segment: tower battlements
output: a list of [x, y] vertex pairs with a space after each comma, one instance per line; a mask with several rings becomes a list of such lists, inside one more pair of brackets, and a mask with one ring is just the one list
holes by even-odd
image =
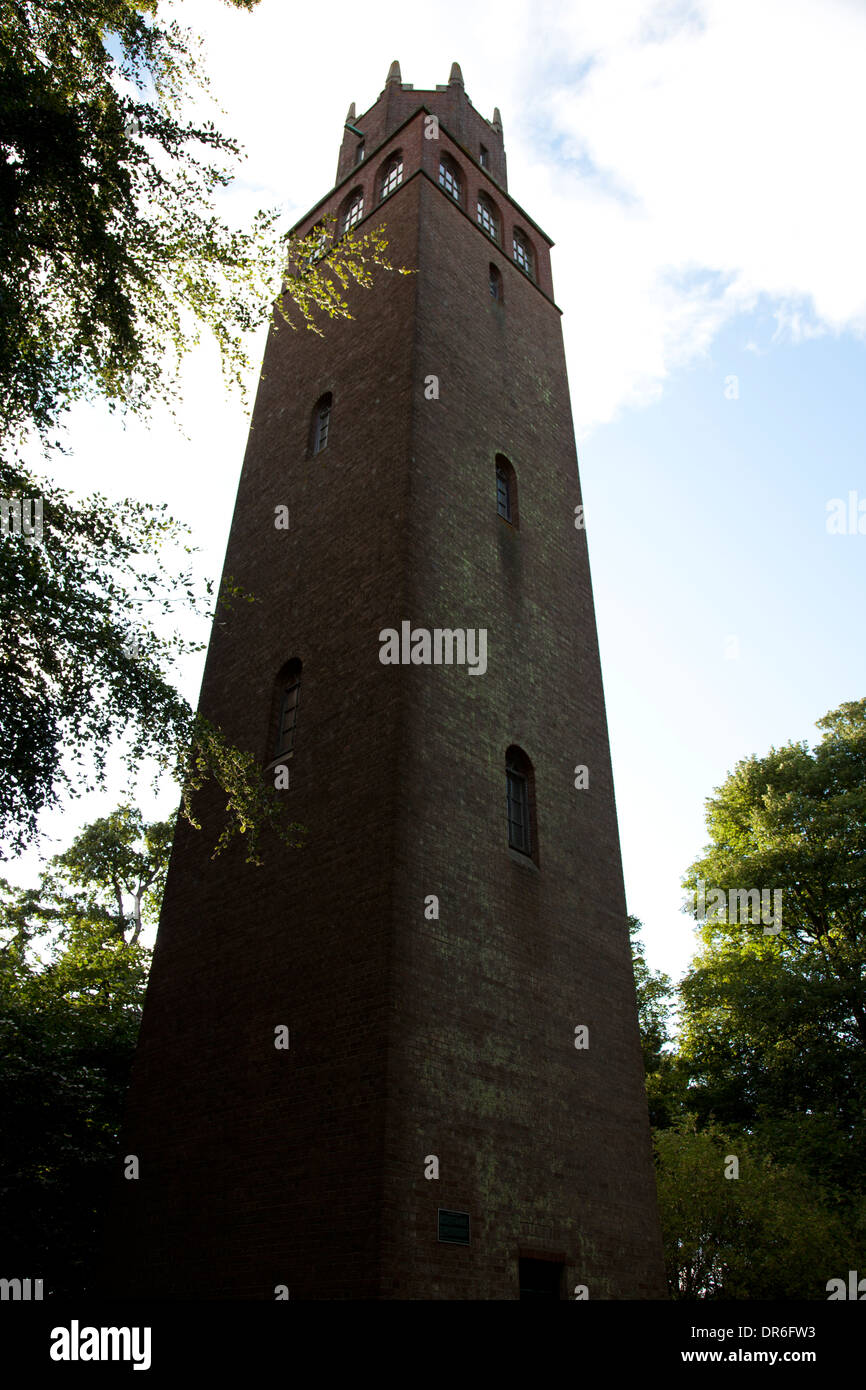
[[359, 162], [359, 146], [364, 145], [364, 156], [372, 155], [393, 132], [422, 105], [445, 126], [467, 155], [482, 166], [503, 191], [507, 191], [507, 172], [501, 116], [497, 107], [490, 122], [477, 112], [466, 94], [460, 64], [453, 62], [448, 83], [432, 89], [418, 89], [402, 82], [399, 62], [391, 63], [385, 87], [374, 104], [360, 116], [356, 116], [354, 101], [347, 114], [335, 181], [339, 183]]

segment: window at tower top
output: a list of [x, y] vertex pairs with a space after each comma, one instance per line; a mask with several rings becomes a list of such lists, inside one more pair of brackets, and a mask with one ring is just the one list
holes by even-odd
[[356, 165], [361, 163], [365, 156], [365, 143], [362, 139], [359, 143], [356, 149], [356, 154], [355, 161]]
[[482, 230], [495, 241], [499, 241], [499, 219], [497, 211], [491, 199], [483, 192], [478, 194], [477, 203], [477, 221]]
[[390, 157], [383, 168], [380, 179], [380, 201], [388, 197], [400, 184], [403, 178], [403, 161], [402, 154], [398, 152]]
[[309, 269], [314, 265], [328, 252], [328, 231], [323, 222], [319, 221], [312, 229], [304, 239], [305, 253], [302, 258], [305, 269]]
[[352, 191], [345, 202], [340, 229], [343, 234], [347, 232], [361, 220], [364, 210], [364, 196], [363, 189], [359, 188]]
[[482, 144], [480, 147], [480, 156], [479, 161], [482, 168], [489, 168], [489, 150]]
[[513, 234], [513, 257], [515, 262], [530, 278], [534, 278], [534, 258], [531, 244], [522, 229], [515, 228]]
[[439, 184], [456, 202], [461, 203], [461, 193], [460, 172], [458, 166], [447, 154], [443, 154], [440, 159], [439, 170]]

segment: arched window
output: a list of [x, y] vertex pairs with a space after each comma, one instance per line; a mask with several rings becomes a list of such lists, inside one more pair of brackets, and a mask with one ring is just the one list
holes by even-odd
[[515, 262], [530, 278], [534, 278], [534, 257], [531, 244], [525, 234], [519, 228], [515, 228], [513, 234], [513, 257]]
[[402, 182], [403, 174], [403, 163], [402, 154], [398, 152], [387, 161], [380, 175], [380, 201], [388, 197]]
[[302, 664], [299, 659], [292, 659], [283, 666], [278, 674], [275, 687], [272, 753], [273, 760], [283, 757], [294, 750], [299, 705]]
[[307, 249], [303, 257], [303, 267], [308, 270], [315, 264], [327, 253], [329, 240], [328, 231], [323, 222], [319, 221], [311, 230], [304, 239], [304, 245]]
[[448, 154], [443, 154], [440, 159], [439, 170], [439, 184], [456, 202], [461, 203], [461, 188], [460, 171], [454, 160]]
[[328, 440], [332, 405], [332, 394], [328, 392], [319, 398], [314, 408], [311, 425], [310, 446], [310, 453], [314, 456], [320, 453], [326, 448]]
[[341, 233], [346, 233], [362, 219], [364, 210], [364, 196], [363, 189], [359, 188], [351, 193], [344, 204], [344, 208], [341, 220]]
[[479, 193], [477, 200], [477, 220], [480, 227], [495, 241], [499, 241], [499, 219], [497, 210], [491, 199], [485, 193]]
[[512, 745], [506, 752], [506, 793], [508, 844], [510, 848], [535, 859], [534, 806], [534, 776], [531, 762], [521, 749]]
[[504, 302], [503, 283], [501, 273], [492, 262], [489, 267], [489, 288], [491, 297], [500, 304]]
[[516, 474], [513, 467], [507, 458], [501, 454], [497, 454], [495, 462], [496, 470], [496, 485], [497, 509], [499, 516], [517, 528], [518, 523], [517, 486]]

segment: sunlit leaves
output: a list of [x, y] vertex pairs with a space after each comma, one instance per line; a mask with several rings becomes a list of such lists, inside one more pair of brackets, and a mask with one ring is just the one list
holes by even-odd
[[185, 540], [186, 532], [163, 507], [151, 507], [132, 501], [111, 504], [99, 496], [77, 503], [65, 491], [0, 464], [0, 492], [43, 497], [43, 542], [37, 545], [9, 535], [0, 544], [0, 760], [5, 771], [0, 783], [0, 827], [16, 848], [34, 833], [39, 813], [61, 796], [102, 782], [111, 741], [128, 734], [132, 762], [177, 744], [179, 724], [189, 725], [189, 711], [166, 677], [181, 655], [200, 648], [171, 629], [163, 635], [153, 620], [180, 607], [198, 609], [195, 599], [188, 599], [191, 575], [167, 570], [162, 551]]
[[[218, 213], [213, 196], [231, 181], [239, 147], [211, 123], [182, 120], [182, 100], [207, 84], [195, 36], [175, 23], [161, 24], [157, 7], [114, 0], [25, 1], [0, 6], [0, 105], [5, 113], [0, 139], [0, 335], [0, 449], [9, 457], [16, 438], [33, 428], [45, 438], [74, 400], [99, 398], [140, 415], [176, 399], [178, 364], [205, 331], [217, 339], [227, 379], [242, 387], [248, 370], [247, 335], [270, 317], [277, 294], [280, 313], [290, 322], [289, 300], [299, 309], [301, 319], [318, 332], [317, 317], [351, 317], [344, 292], [350, 283], [369, 286], [373, 267], [388, 268], [382, 230], [346, 236], [323, 248], [318, 259], [281, 229], [279, 210], [261, 210], [243, 227], [230, 227]], [[252, 9], [254, 0], [232, 0], [242, 8]]]
[[[153, 617], [195, 606], [188, 573], [172, 573], [164, 550], [180, 538], [180, 527], [158, 507], [93, 499], [79, 504], [51, 484], [33, 478], [19, 460], [18, 444], [34, 432], [46, 446], [73, 401], [101, 399], [111, 407], [145, 415], [157, 405], [176, 403], [180, 362], [205, 332], [217, 339], [226, 379], [242, 387], [249, 370], [249, 333], [268, 320], [318, 331], [328, 319], [350, 317], [349, 286], [369, 287], [375, 269], [389, 270], [383, 228], [334, 238], [328, 221], [309, 240], [287, 236], [276, 210], [259, 210], [244, 227], [230, 227], [219, 214], [217, 196], [231, 181], [240, 149], [210, 122], [184, 120], [183, 104], [208, 86], [195, 35], [160, 18], [161, 6], [136, 0], [20, 0], [0, 7], [0, 495], [45, 499], [45, 543], [34, 548], [7, 537], [0, 547], [0, 826], [17, 849], [34, 833], [40, 813], [64, 794], [102, 783], [109, 748], [125, 733], [132, 767], [149, 757], [185, 782], [184, 809], [207, 775], [217, 779], [226, 797], [225, 838], [243, 834], [250, 858], [266, 825], [289, 843], [297, 843], [251, 755], [231, 748], [218, 731], [196, 717], [171, 684], [172, 667], [193, 645], [163, 631]], [[256, 0], [228, 0], [250, 11]]]

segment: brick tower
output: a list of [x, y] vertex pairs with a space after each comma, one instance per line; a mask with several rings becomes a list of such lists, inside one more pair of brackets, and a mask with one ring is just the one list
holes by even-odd
[[[297, 227], [303, 233], [333, 212], [341, 229], [384, 224], [392, 263], [416, 274], [377, 273], [373, 288], [352, 293], [353, 321], [327, 322], [323, 337], [284, 328], [269, 335], [224, 569], [258, 599], [212, 629], [200, 708], [290, 787], [281, 793], [309, 836], [302, 850], [269, 849], [263, 868], [246, 865], [241, 849], [210, 859], [213, 838], [178, 824], [121, 1149], [139, 1158], [138, 1180], [120, 1180], [108, 1240], [106, 1286], [125, 1295], [180, 1298], [419, 1299], [658, 1298], [665, 1292], [604, 702], [559, 310], [553, 300], [548, 237], [508, 193], [501, 119], [485, 120], [469, 102], [457, 63], [447, 84], [425, 92], [403, 83], [397, 63], [368, 112], [347, 115], [334, 186]], [[218, 825], [217, 797], [202, 810], [206, 831]]]

